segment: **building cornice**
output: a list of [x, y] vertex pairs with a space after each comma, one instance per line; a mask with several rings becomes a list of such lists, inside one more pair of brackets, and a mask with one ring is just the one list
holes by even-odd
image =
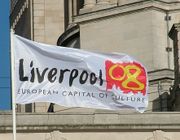
[[115, 6], [110, 8], [99, 10], [93, 10], [86, 13], [81, 14], [78, 16], [74, 17], [74, 22], [76, 23], [80, 23], [87, 22], [99, 19], [110, 17], [112, 16], [116, 16], [134, 13], [137, 12], [141, 12], [147, 10], [157, 10], [163, 12], [168, 12], [170, 13], [176, 11], [180, 11], [180, 2], [166, 2], [159, 0], [147, 0], [145, 1], [141, 1], [133, 3], [117, 6]]
[[[174, 131], [180, 131], [180, 112], [152, 113], [142, 113], [144, 114], [136, 113], [124, 113], [124, 114], [116, 112], [100, 113], [80, 113], [75, 112], [73, 113], [54, 113], [56, 114], [50, 113], [37, 113], [17, 114], [17, 132], [25, 133], [32, 132], [40, 133], [41, 132], [50, 132], [56, 130], [63, 132], [69, 132], [74, 131], [72, 132], [96, 131], [94, 132], [101, 131], [106, 131], [110, 132], [115, 131], [150, 131], [155, 130]], [[12, 131], [12, 114], [8, 113], [0, 113], [0, 133], [7, 133]]]
[[174, 70], [168, 69], [158, 69], [160, 70], [149, 71], [148, 74], [148, 78], [149, 82], [155, 82], [155, 83], [159, 81], [160, 80], [161, 81], [165, 81], [163, 80], [167, 81], [168, 80], [172, 82], [174, 79]]

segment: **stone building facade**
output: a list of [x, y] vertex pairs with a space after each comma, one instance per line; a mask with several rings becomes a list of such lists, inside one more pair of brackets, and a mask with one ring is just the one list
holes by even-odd
[[[149, 105], [147, 110], [144, 114], [140, 114], [130, 111], [109, 111], [79, 108], [68, 108], [45, 103], [37, 103], [23, 106], [17, 105], [17, 121], [18, 139], [28, 139], [51, 140], [68, 139], [66, 140], [76, 139], [80, 140], [87, 139], [100, 139], [113, 140], [125, 138], [129, 140], [133, 139], [144, 140], [178, 140], [180, 135], [180, 112], [171, 112], [176, 109], [174, 107], [174, 98], [172, 102], [170, 90], [174, 83], [174, 68], [173, 41], [167, 36], [173, 24], [180, 22], [180, 0], [11, 0], [11, 26], [17, 34], [35, 41], [50, 44], [56, 44], [61, 46], [78, 48], [91, 51], [106, 52], [114, 52], [127, 53], [144, 64], [148, 71], [149, 81]], [[11, 114], [7, 112], [2, 112], [0, 122], [0, 139], [10, 139], [10, 133], [12, 129], [11, 124]], [[52, 106], [54, 113], [46, 113]], [[25, 112], [33, 112], [31, 113], [23, 113]]]

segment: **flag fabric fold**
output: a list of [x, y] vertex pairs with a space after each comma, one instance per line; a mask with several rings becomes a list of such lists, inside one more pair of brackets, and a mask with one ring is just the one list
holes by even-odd
[[14, 58], [15, 88], [14, 92], [16, 97], [15, 102], [18, 104], [24, 104], [36, 102], [49, 102], [68, 107], [82, 107], [113, 110], [122, 109], [134, 109], [143, 113], [148, 105], [148, 97], [147, 92], [148, 84], [147, 73], [145, 68], [142, 64], [131, 57], [125, 54], [116, 53], [108, 54], [88, 52], [83, 50], [50, 45], [39, 43], [15, 35], [13, 36]]

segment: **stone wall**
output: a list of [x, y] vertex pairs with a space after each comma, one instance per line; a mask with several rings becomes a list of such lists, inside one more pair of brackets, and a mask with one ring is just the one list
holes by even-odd
[[[125, 138], [128, 140], [136, 139], [141, 140], [178, 140], [180, 135], [180, 113], [175, 112], [173, 113], [143, 113], [145, 114], [133, 113], [112, 112], [106, 113], [81, 113], [77, 114], [76, 112], [72, 113], [62, 113], [64, 112], [56, 114], [44, 114], [40, 113], [32, 114], [17, 114], [17, 140], [23, 140], [25, 139], [30, 140], [34, 139], [45, 140], [85, 140], [83, 139], [91, 140], [97, 140], [101, 139], [108, 140], [110, 139], [115, 140], [120, 140]], [[10, 113], [0, 113], [0, 139], [7, 140], [11, 139], [12, 135], [12, 117]]]
[[112, 7], [99, 10], [95, 8], [98, 3], [95, 3], [93, 7], [89, 8], [89, 12], [87, 8], [85, 8], [86, 11], [75, 18], [75, 22], [79, 24], [80, 30], [80, 40], [81, 48], [86, 50], [102, 52], [113, 52], [124, 53], [128, 54], [138, 60], [146, 67], [149, 74], [149, 105], [147, 110], [152, 111], [168, 111], [168, 105], [167, 101], [170, 94], [170, 88], [173, 84], [174, 76], [173, 70], [174, 68], [173, 45], [172, 40], [168, 37], [168, 33], [170, 29], [173, 24], [179, 21], [180, 11], [180, 1], [153, 1], [131, 0], [127, 1], [119, 0], [119, 5]]
[[62, 0], [34, 0], [33, 3], [33, 9], [34, 15], [33, 13], [34, 23], [34, 40], [40, 42], [46, 43], [48, 44], [52, 44], [56, 45], [56, 43], [60, 34], [62, 34], [64, 31], [64, 1]]

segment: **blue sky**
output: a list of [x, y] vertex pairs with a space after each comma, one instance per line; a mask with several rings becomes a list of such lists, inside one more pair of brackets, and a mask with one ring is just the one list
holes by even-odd
[[10, 66], [9, 49], [10, 45], [9, 30], [9, 13], [10, 5], [9, 0], [0, 0], [0, 110], [9, 110], [11, 106], [10, 91]]

